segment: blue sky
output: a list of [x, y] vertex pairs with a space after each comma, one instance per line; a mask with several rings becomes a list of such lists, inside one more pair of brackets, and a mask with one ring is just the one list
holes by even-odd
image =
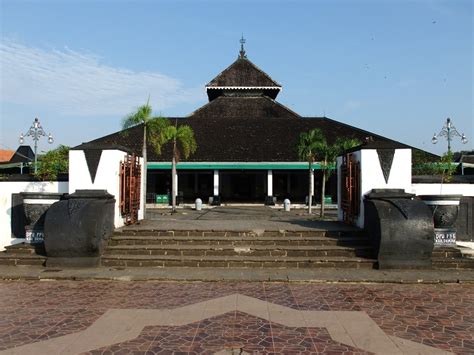
[[452, 149], [473, 149], [474, 134], [473, 69], [473, 3], [467, 0], [431, 1], [386, 0], [376, 1], [339, 0], [315, 1], [90, 1], [20, 1], [0, 0], [1, 8], [0, 78], [1, 82], [0, 103], [0, 149], [17, 149], [19, 134], [26, 131], [35, 117], [39, 117], [45, 129], [56, 137], [53, 146], [41, 140], [40, 149], [46, 150], [61, 143], [72, 146], [119, 130], [121, 119], [150, 96], [155, 113], [172, 116], [185, 116], [207, 102], [204, 85], [237, 58], [240, 35], [245, 34], [247, 57], [284, 87], [277, 100], [304, 116], [326, 116], [435, 153], [446, 151], [446, 143], [443, 139], [436, 145], [431, 144], [432, 134], [440, 131], [447, 117], [451, 117], [456, 128], [468, 136], [470, 142], [463, 146], [457, 138]]

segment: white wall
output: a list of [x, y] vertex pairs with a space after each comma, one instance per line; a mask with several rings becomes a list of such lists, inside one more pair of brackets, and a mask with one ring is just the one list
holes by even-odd
[[[117, 228], [125, 225], [120, 213], [119, 202], [120, 195], [119, 176], [120, 162], [124, 160], [126, 152], [118, 150], [103, 150], [101, 156], [98, 166], [94, 182], [92, 182], [85, 157], [84, 151], [80, 150], [71, 150], [69, 153], [69, 184], [70, 194], [80, 189], [103, 189], [114, 196], [116, 200], [114, 218], [114, 226]], [[139, 158], [142, 168], [142, 182], [140, 208], [138, 215], [139, 219], [143, 219], [144, 203], [144, 191], [143, 187], [144, 181], [144, 174], [143, 159]]]
[[451, 183], [447, 184], [435, 183], [415, 183], [417, 184], [412, 184], [412, 188], [411, 192], [417, 195], [441, 195], [456, 194], [460, 194], [464, 196], [469, 196], [474, 197], [474, 184], [455, 184]]
[[[360, 204], [360, 213], [355, 225], [363, 229], [364, 224], [364, 205], [363, 203], [364, 195], [368, 193], [373, 189], [381, 188], [402, 189], [408, 192], [412, 192], [411, 157], [411, 149], [396, 149], [394, 155], [391, 169], [388, 181], [385, 181], [379, 159], [376, 149], [363, 149], [353, 153], [354, 160], [360, 162], [361, 189]], [[339, 157], [337, 161], [338, 173], [338, 188], [340, 185], [340, 166], [343, 158]], [[339, 207], [338, 217], [339, 221], [343, 219], [342, 211]], [[340, 191], [338, 191], [338, 204], [340, 207], [341, 198]]]
[[361, 187], [360, 210], [360, 214], [356, 223], [358, 227], [363, 228], [364, 226], [364, 211], [363, 196], [368, 193], [373, 189], [383, 188], [396, 189], [402, 189], [406, 192], [411, 192], [412, 179], [411, 168], [411, 149], [396, 149], [393, 159], [390, 173], [388, 181], [386, 183], [385, 181], [377, 152], [375, 149], [364, 149], [360, 151], [361, 173]]
[[11, 221], [12, 193], [28, 192], [38, 192], [61, 193], [68, 193], [68, 181], [62, 182], [42, 182], [32, 181], [18, 182], [4, 181], [0, 183], [0, 250], [4, 250], [5, 246], [14, 244], [25, 240], [23, 239], [12, 239]]

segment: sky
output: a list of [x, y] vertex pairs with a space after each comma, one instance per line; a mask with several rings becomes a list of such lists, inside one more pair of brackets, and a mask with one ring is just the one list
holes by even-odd
[[[463, 145], [457, 136], [452, 143], [452, 150], [472, 150], [474, 140], [473, 59], [473, 2], [469, 0], [338, 0], [300, 1], [228, 0], [214, 1], [76, 0], [50, 1], [0, 0], [1, 41], [0, 46], [0, 149], [17, 149], [19, 135], [28, 131], [36, 116], [45, 130], [56, 139], [50, 146], [45, 136], [40, 140], [39, 151], [46, 151], [60, 144], [73, 146], [120, 130], [122, 118], [147, 101], [148, 95], [155, 114], [166, 116], [186, 116], [207, 102], [205, 85], [237, 58], [242, 33], [246, 40], [245, 48], [248, 58], [284, 87], [276, 100], [303, 116], [325, 116], [440, 155], [448, 149], [444, 137], [435, 146], [431, 142], [432, 134], [440, 132], [449, 116], [459, 133], [465, 133], [470, 142]], [[24, 143], [34, 145], [28, 136]]]

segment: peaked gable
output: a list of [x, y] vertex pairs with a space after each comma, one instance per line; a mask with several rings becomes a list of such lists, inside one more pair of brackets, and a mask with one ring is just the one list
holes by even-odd
[[275, 81], [267, 74], [246, 58], [239, 57], [238, 59], [208, 83], [205, 87], [270, 87], [281, 88], [281, 85]]

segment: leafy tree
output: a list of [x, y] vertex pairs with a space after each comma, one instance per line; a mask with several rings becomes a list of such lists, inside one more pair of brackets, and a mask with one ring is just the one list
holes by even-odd
[[433, 155], [423, 151], [413, 150], [412, 165], [412, 171], [413, 175], [435, 175], [440, 176], [443, 182], [450, 182], [457, 168], [458, 164], [454, 163], [454, 159], [456, 155], [459, 156], [459, 153], [454, 153], [450, 151], [447, 152], [440, 157]]
[[178, 125], [176, 119], [174, 125], [170, 125], [168, 120], [168, 125], [163, 132], [165, 142], [171, 141], [173, 144], [172, 169], [172, 211], [176, 212], [176, 197], [177, 193], [176, 188], [176, 167], [182, 154], [186, 159], [197, 150], [197, 145], [192, 128], [188, 125]]
[[55, 180], [60, 173], [68, 173], [69, 150], [69, 146], [59, 145], [56, 149], [48, 151], [48, 152], [40, 157], [37, 171], [35, 174], [36, 177], [42, 180]]
[[152, 108], [148, 99], [147, 104], [138, 107], [136, 111], [126, 116], [123, 120], [122, 126], [124, 130], [135, 126], [142, 125], [143, 129], [143, 138], [142, 151], [144, 170], [144, 177], [143, 175], [144, 183], [144, 195], [146, 200], [147, 162], [147, 144], [149, 142], [157, 154], [161, 155], [161, 147], [166, 141], [165, 134], [164, 136], [165, 129], [169, 124], [168, 120], [161, 117], [152, 115]]
[[438, 175], [439, 173], [438, 163], [438, 159], [435, 155], [416, 149], [412, 149], [412, 175]]
[[452, 177], [456, 170], [458, 164], [453, 164], [453, 152], [449, 151], [447, 153], [443, 154], [443, 155], [440, 160], [440, 162], [436, 164], [436, 166], [437, 174], [441, 175], [443, 183], [444, 182], [450, 182], [452, 181]]
[[325, 211], [325, 199], [324, 201], [325, 193], [326, 182], [333, 172], [336, 162], [336, 158], [346, 150], [352, 148], [361, 144], [360, 140], [348, 138], [337, 138], [334, 144], [330, 145], [324, 140], [324, 144], [321, 145], [321, 150], [317, 153], [317, 157], [321, 160], [321, 167], [323, 175], [322, 179], [321, 198], [321, 206], [320, 217], [324, 217]]
[[325, 203], [324, 199], [326, 183], [333, 171], [337, 156], [341, 154], [345, 150], [360, 144], [360, 141], [353, 139], [348, 139], [338, 138], [334, 144], [330, 145], [320, 130], [316, 128], [311, 130], [308, 132], [304, 132], [300, 135], [300, 139], [298, 147], [298, 154], [300, 159], [308, 161], [309, 173], [309, 185], [308, 202], [309, 204], [308, 213], [311, 214], [312, 208], [311, 206], [312, 202], [313, 178], [312, 180], [313, 164], [317, 159], [320, 163], [323, 176], [321, 188], [321, 207], [320, 216], [324, 218], [325, 208]]
[[300, 159], [308, 162], [309, 185], [308, 192], [308, 213], [311, 214], [312, 212], [312, 202], [313, 180], [313, 165], [315, 161], [318, 151], [320, 151], [325, 144], [325, 139], [322, 133], [319, 129], [313, 129], [308, 132], [301, 133], [298, 146], [298, 155]]

